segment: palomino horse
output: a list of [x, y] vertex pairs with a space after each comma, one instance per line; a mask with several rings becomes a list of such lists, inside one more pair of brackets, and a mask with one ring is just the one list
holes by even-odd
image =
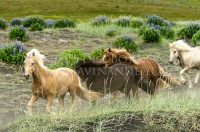
[[[75, 70], [82, 80], [86, 82], [87, 87], [92, 90], [98, 92], [105, 94], [110, 93], [114, 93], [118, 91], [125, 93], [126, 97], [129, 97], [130, 93], [131, 89], [134, 97], [139, 101], [137, 89], [138, 90], [137, 84], [138, 86], [140, 79], [140, 74], [136, 69], [125, 64], [120, 64], [120, 63], [113, 65], [109, 68], [105, 68], [105, 64], [104, 63], [89, 59], [84, 59], [86, 60], [79, 60], [74, 66]], [[143, 83], [145, 84], [139, 84], [144, 86], [145, 88], [148, 83], [147, 83]]]
[[47, 104], [46, 111], [50, 111], [50, 108], [52, 104], [52, 102], [55, 96], [58, 96], [58, 99], [60, 106], [64, 106], [64, 98], [67, 92], [69, 92], [72, 98], [72, 102], [69, 110], [71, 111], [75, 104], [77, 95], [81, 98], [85, 100], [90, 100], [94, 101], [98, 99], [100, 99], [100, 95], [98, 93], [90, 91], [86, 89], [81, 86], [81, 82], [79, 77], [76, 73], [76, 72], [71, 69], [67, 68], [59, 68], [54, 70], [50, 70], [45, 67], [43, 63], [45, 56], [41, 54], [40, 53], [37, 49], [33, 49], [29, 52], [28, 52], [24, 61], [25, 78], [28, 79], [32, 74], [32, 80], [33, 78], [32, 85], [32, 95], [31, 99], [28, 104], [28, 106], [30, 114], [32, 113], [32, 107], [34, 102], [40, 97], [47, 99]]
[[[150, 58], [141, 58], [136, 60], [124, 49], [112, 49], [108, 48], [103, 50], [103, 57], [102, 61], [106, 64], [107, 67], [111, 66], [114, 64], [118, 63], [122, 63], [127, 64], [133, 67], [139, 71], [141, 75], [140, 79], [142, 82], [149, 82], [149, 86], [148, 88], [152, 96], [154, 96], [157, 89], [165, 86], [165, 82], [177, 85], [181, 85], [181, 83], [179, 79], [170, 75], [171, 74], [166, 73], [158, 63], [154, 60]], [[142, 87], [141, 87], [142, 89], [144, 88]]]
[[[190, 77], [188, 73], [189, 70], [191, 69], [195, 69], [200, 70], [200, 51], [199, 47], [194, 47], [196, 48], [191, 47], [186, 43], [182, 40], [179, 40], [174, 42], [169, 45], [170, 51], [170, 58], [169, 62], [172, 64], [173, 64], [178, 61], [179, 64], [182, 69], [180, 72], [181, 81], [184, 82], [186, 81], [184, 77], [183, 78], [183, 74], [185, 74], [188, 80], [189, 84], [188, 88], [193, 88], [192, 82]], [[194, 83], [198, 83], [199, 78], [200, 74], [200, 71], [196, 74]]]

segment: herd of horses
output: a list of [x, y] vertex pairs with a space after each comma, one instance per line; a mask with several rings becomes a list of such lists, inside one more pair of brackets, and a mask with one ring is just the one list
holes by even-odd
[[[119, 92], [124, 93], [129, 98], [131, 91], [135, 100], [139, 100], [138, 93], [138, 89], [141, 89], [153, 97], [155, 96], [156, 92], [159, 88], [165, 87], [166, 84], [180, 86], [186, 82], [183, 76], [185, 74], [188, 80], [189, 85], [188, 89], [193, 87], [192, 82], [188, 73], [189, 69], [194, 68], [200, 70], [200, 49], [197, 47], [194, 48], [190, 46], [182, 40], [179, 40], [174, 42], [169, 45], [170, 53], [170, 58], [169, 62], [172, 64], [177, 63], [180, 65], [183, 70], [180, 71], [180, 77], [176, 77], [164, 71], [164, 70], [154, 59], [150, 58], [142, 58], [136, 59], [129, 53], [124, 49], [112, 49], [110, 48], [102, 50], [103, 54], [102, 61], [96, 61], [88, 58], [83, 60], [79, 60], [74, 66], [74, 69], [66, 68], [60, 68], [53, 70], [51, 70], [44, 66], [45, 56], [36, 49], [30, 50], [26, 55], [24, 62], [24, 73], [26, 80], [32, 75], [32, 95], [31, 99], [28, 104], [29, 113], [32, 113], [32, 108], [33, 104], [39, 97], [47, 99], [47, 104], [46, 111], [50, 111], [53, 100], [57, 95], [60, 106], [63, 107], [64, 105], [64, 98], [67, 92], [69, 92], [72, 98], [71, 106], [69, 108], [70, 112], [74, 106], [76, 102], [76, 96], [77, 96], [85, 100], [89, 100], [93, 102], [101, 99], [101, 97], [108, 93], [113, 93], [115, 100], [118, 96]], [[198, 72], [195, 78], [195, 83], [197, 83], [199, 78], [200, 72]], [[87, 88], [83, 88], [81, 80], [86, 83]]]

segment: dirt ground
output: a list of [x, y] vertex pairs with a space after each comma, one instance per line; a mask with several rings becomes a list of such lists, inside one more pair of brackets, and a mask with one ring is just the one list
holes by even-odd
[[[83, 33], [79, 31], [64, 29], [58, 30], [48, 30], [41, 32], [30, 32], [31, 39], [26, 45], [28, 49], [35, 48], [37, 49], [46, 55], [48, 61], [45, 63], [49, 63], [56, 60], [56, 56], [61, 52], [65, 50], [74, 48], [75, 47], [81, 48], [83, 52], [89, 53], [93, 49], [104, 46], [109, 48], [113, 38], [105, 37], [99, 37]], [[16, 70], [6, 66], [1, 66], [0, 69], [0, 128], [4, 127], [18, 118], [26, 114], [27, 110], [27, 104], [31, 96], [31, 80], [25, 80], [22, 71], [19, 69], [17, 72]], [[172, 66], [168, 64], [168, 48], [160, 46], [155, 48], [156, 47], [147, 46], [147, 48], [143, 46], [138, 54], [135, 54], [136, 58], [144, 56], [149, 56], [154, 58], [168, 71], [174, 75], [178, 75], [180, 68], [176, 66]], [[194, 89], [188, 90], [187, 88], [187, 84], [181, 88], [167, 89], [174, 92], [174, 94], [180, 93], [182, 94], [184, 93], [191, 94], [191, 96], [197, 96], [199, 89], [200, 84], [196, 84]], [[34, 105], [34, 111], [38, 112], [45, 109], [46, 103], [44, 99], [40, 99]], [[0, 43], [9, 42], [6, 32], [2, 31], [0, 33]], [[54, 101], [53, 106], [53, 110], [57, 105], [57, 101]], [[189, 73], [192, 74], [192, 78], [194, 78], [195, 70]], [[161, 90], [160, 93], [166, 92], [166, 90]], [[68, 95], [66, 98], [70, 98]]]

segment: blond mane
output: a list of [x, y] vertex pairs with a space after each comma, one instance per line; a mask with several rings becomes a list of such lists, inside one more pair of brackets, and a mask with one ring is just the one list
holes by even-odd
[[169, 45], [170, 49], [174, 48], [178, 50], [179, 51], [190, 51], [194, 49], [195, 48], [190, 47], [187, 43], [182, 40], [177, 40], [179, 41], [176, 41], [172, 43], [170, 43], [170, 47]]
[[[42, 66], [45, 67], [44, 64], [44, 62], [46, 59], [45, 55], [42, 54], [38, 51], [40, 50], [34, 49], [30, 50], [26, 55], [26, 57], [30, 57], [34, 59], [36, 61]], [[34, 53], [34, 57], [33, 55]]]

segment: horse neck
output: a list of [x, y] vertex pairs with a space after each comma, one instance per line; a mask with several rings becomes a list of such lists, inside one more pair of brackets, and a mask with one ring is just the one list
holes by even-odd
[[179, 51], [178, 55], [178, 59], [181, 67], [183, 68], [185, 66], [183, 57], [183, 53]]
[[41, 81], [41, 79], [44, 75], [45, 77], [47, 73], [47, 69], [43, 66], [40, 66], [42, 65], [37, 62], [35, 62], [35, 71], [33, 73], [33, 80], [36, 81]]

